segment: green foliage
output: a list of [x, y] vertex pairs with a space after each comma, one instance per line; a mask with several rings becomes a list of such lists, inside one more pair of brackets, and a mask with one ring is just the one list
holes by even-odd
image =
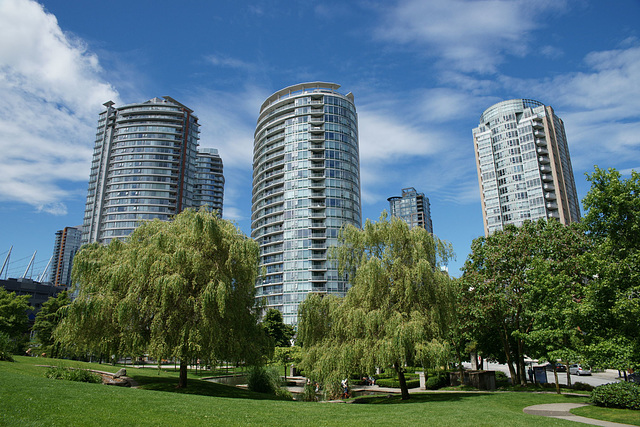
[[[384, 215], [377, 223], [367, 221], [362, 231], [350, 225], [342, 228], [338, 241], [338, 246], [331, 251], [332, 257], [338, 262], [340, 275], [347, 275], [351, 286], [345, 298], [311, 294], [300, 307], [298, 331], [305, 353], [302, 365], [306, 373], [327, 385], [337, 382], [353, 373], [374, 373], [376, 367], [395, 370], [404, 377], [404, 366], [415, 362], [427, 367], [440, 365], [448, 361], [448, 346], [443, 340], [451, 317], [452, 286], [448, 275], [439, 271], [437, 260], [446, 258], [451, 255], [450, 247], [419, 227], [409, 230], [408, 225], [396, 217], [388, 221]], [[408, 398], [406, 386], [402, 397]]]
[[576, 226], [564, 226], [555, 220], [526, 221], [519, 228], [509, 224], [501, 231], [474, 240], [471, 253], [465, 264], [462, 290], [464, 294], [461, 304], [478, 349], [485, 355], [507, 363], [515, 383], [526, 384], [525, 354], [534, 357], [551, 359], [555, 353], [573, 350], [581, 345], [581, 336], [575, 319], [578, 306], [585, 293], [583, 280], [589, 265], [584, 258], [588, 252], [588, 242], [581, 229]]
[[15, 292], [9, 292], [0, 286], [0, 333], [6, 333], [13, 339], [18, 337], [27, 332], [28, 328], [28, 311], [31, 310], [28, 302], [31, 296], [27, 295], [16, 295]]
[[266, 334], [274, 340], [276, 347], [290, 347], [291, 343], [290, 341], [294, 335], [295, 332], [293, 327], [284, 323], [283, 320], [282, 314], [278, 309], [269, 308], [265, 314], [262, 324]]
[[426, 389], [433, 390], [439, 389], [448, 386], [450, 383], [449, 372], [445, 371], [438, 371], [433, 373], [429, 373], [429, 375], [426, 381]]
[[58, 341], [70, 348], [97, 353], [134, 355], [148, 353], [156, 359], [179, 359], [181, 367], [179, 386], [186, 387], [186, 364], [195, 359], [258, 362], [268, 350], [266, 337], [258, 324], [258, 314], [253, 310], [258, 256], [258, 245], [239, 231], [233, 224], [205, 211], [186, 210], [169, 222], [156, 220], [145, 223], [136, 229], [126, 241], [113, 240], [108, 246], [94, 244], [83, 247], [74, 259], [73, 280], [80, 283], [80, 295], [65, 310], [65, 315], [54, 334]]
[[49, 367], [45, 373], [46, 378], [92, 383], [102, 383], [102, 377], [98, 374], [82, 369], [76, 369], [61, 367]]
[[67, 291], [63, 291], [55, 297], [49, 298], [42, 306], [40, 310], [37, 314], [35, 320], [32, 330], [35, 334], [35, 340], [40, 346], [39, 351], [46, 353], [52, 357], [58, 356], [58, 350], [53, 336], [53, 332], [62, 319], [63, 313], [62, 307], [66, 306], [72, 302]]
[[261, 366], [254, 366], [249, 370], [247, 378], [249, 390], [254, 392], [272, 394], [284, 398], [291, 399], [291, 393], [285, 388], [282, 380], [278, 373], [277, 369]]
[[495, 371], [496, 387], [496, 388], [507, 387], [510, 385], [509, 377], [504, 372], [500, 371]]
[[590, 401], [596, 405], [605, 407], [616, 408], [640, 410], [640, 385], [628, 382], [621, 382], [602, 385], [595, 388], [592, 392]]
[[11, 340], [8, 334], [4, 332], [0, 332], [0, 361], [6, 361], [13, 362], [14, 360], [11, 354], [12, 354], [11, 350], [12, 346]]
[[586, 333], [588, 344], [587, 351], [595, 366], [619, 369], [640, 368], [640, 336], [637, 332], [637, 320], [640, 316], [640, 174], [632, 170], [630, 178], [624, 180], [616, 169], [603, 170], [596, 167], [594, 172], [586, 177], [591, 183], [591, 189], [583, 201], [586, 213], [582, 222], [586, 231], [594, 242], [594, 266], [596, 275], [592, 275], [580, 312], [581, 329]]
[[571, 388], [576, 391], [592, 391], [595, 387], [591, 385], [586, 383], [580, 382], [574, 382]]
[[[386, 378], [384, 379], [380, 379], [376, 380], [376, 385], [382, 387], [397, 388], [401, 388], [401, 385], [399, 379]], [[406, 382], [407, 388], [415, 388], [420, 386], [420, 379], [407, 379]]]
[[302, 392], [300, 396], [300, 400], [307, 402], [314, 402], [318, 400], [318, 398], [316, 393], [314, 384], [310, 384], [306, 383], [304, 387]]

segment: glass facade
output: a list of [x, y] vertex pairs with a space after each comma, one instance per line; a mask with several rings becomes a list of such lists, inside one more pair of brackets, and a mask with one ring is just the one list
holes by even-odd
[[198, 148], [196, 163], [196, 181], [194, 195], [194, 206], [197, 208], [204, 207], [211, 211], [217, 211], [221, 218], [222, 215], [225, 179], [223, 173], [223, 163], [216, 148]]
[[82, 228], [80, 227], [66, 227], [62, 230], [56, 231], [49, 281], [55, 286], [62, 286], [71, 287], [71, 271], [74, 257], [81, 245]]
[[390, 206], [390, 213], [392, 217], [398, 217], [407, 223], [410, 228], [417, 227], [425, 228], [428, 232], [433, 233], [433, 229], [430, 211], [430, 206], [429, 199], [422, 193], [418, 193], [415, 188], [410, 187], [402, 189], [402, 196], [397, 196], [388, 198]]
[[352, 93], [343, 95], [338, 92], [340, 85], [317, 82], [296, 85], [284, 89], [269, 97], [262, 105], [255, 133], [253, 166], [252, 217], [252, 236], [260, 245], [260, 265], [264, 275], [257, 284], [257, 298], [266, 301], [266, 307], [280, 309], [287, 324], [296, 324], [298, 306], [310, 292], [346, 295], [347, 283], [344, 277], [339, 277], [336, 264], [327, 259], [327, 248], [336, 244], [339, 230], [345, 222], [361, 227], [361, 212], [357, 116]]
[[116, 108], [112, 102], [105, 103], [106, 109], [100, 114], [95, 144], [84, 217], [82, 243], [92, 242], [109, 243], [112, 239], [126, 237], [139, 225], [140, 221], [153, 219], [168, 220], [185, 208], [193, 206], [196, 154], [199, 136], [199, 126], [197, 117], [193, 115], [193, 111], [169, 97], [155, 98], [143, 103], [128, 105]]
[[565, 224], [580, 220], [579, 205], [563, 122], [554, 112], [552, 108], [537, 101], [525, 99], [515, 99], [495, 104], [482, 114], [479, 126], [473, 130], [477, 167], [483, 210], [483, 215], [486, 235], [503, 228], [505, 224], [521, 225], [525, 220], [536, 220], [542, 218], [555, 218]]

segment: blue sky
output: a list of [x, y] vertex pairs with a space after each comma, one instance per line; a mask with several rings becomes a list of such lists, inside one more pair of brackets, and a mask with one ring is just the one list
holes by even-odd
[[195, 110], [201, 124], [201, 146], [218, 148], [225, 164], [226, 181], [224, 214], [249, 235], [253, 133], [260, 105], [270, 94], [295, 83], [319, 80], [341, 84], [344, 93], [353, 92], [359, 115], [363, 216], [375, 220], [388, 205], [386, 199], [411, 186], [430, 197], [435, 234], [452, 243], [458, 259], [450, 263], [450, 272], [457, 276], [469, 252], [471, 241], [484, 233], [471, 131], [486, 107], [509, 98], [533, 98], [553, 107], [565, 123], [579, 197], [583, 199], [589, 187], [584, 174], [597, 165], [627, 171], [640, 168], [640, 2], [636, 0], [602, 1], [541, 0], [479, 1], [454, 0], [342, 1], [179, 1], [149, 0], [96, 2], [81, 0], [0, 0], [0, 264], [13, 244], [9, 277], [22, 276], [33, 251], [38, 251], [33, 275], [40, 275], [51, 255], [55, 230], [81, 224], [97, 117], [105, 101], [112, 100], [120, 105], [168, 95]]

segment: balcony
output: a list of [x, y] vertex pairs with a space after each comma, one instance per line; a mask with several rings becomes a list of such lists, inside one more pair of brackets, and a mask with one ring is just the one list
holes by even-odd
[[542, 174], [541, 179], [542, 177], [542, 181], [551, 182], [553, 181], [553, 176], [549, 174]]
[[546, 193], [545, 194], [545, 199], [548, 200], [556, 200], [556, 194], [553, 192], [548, 192]]
[[551, 172], [551, 168], [547, 165], [541, 165], [540, 167], [540, 171], [544, 173], [549, 173]]
[[545, 135], [544, 131], [540, 130], [535, 130], [533, 133], [536, 138], [544, 138], [545, 136]]
[[542, 147], [538, 147], [536, 151], [538, 152], [536, 153], [543, 155], [547, 155], [549, 152], [546, 148]]
[[547, 202], [546, 205], [547, 209], [553, 210], [557, 210], [558, 208], [558, 207], [557, 203], [553, 202]]
[[548, 156], [540, 156], [538, 159], [540, 164], [549, 164], [550, 162], [550, 160]]

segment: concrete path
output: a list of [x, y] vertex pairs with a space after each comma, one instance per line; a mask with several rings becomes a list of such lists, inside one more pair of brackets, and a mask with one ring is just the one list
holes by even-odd
[[593, 419], [571, 414], [569, 410], [576, 408], [589, 405], [588, 404], [560, 403], [553, 404], [545, 404], [530, 406], [523, 409], [524, 412], [530, 414], [556, 418], [587, 424], [593, 425], [610, 427], [619, 426], [629, 426], [631, 425]]

